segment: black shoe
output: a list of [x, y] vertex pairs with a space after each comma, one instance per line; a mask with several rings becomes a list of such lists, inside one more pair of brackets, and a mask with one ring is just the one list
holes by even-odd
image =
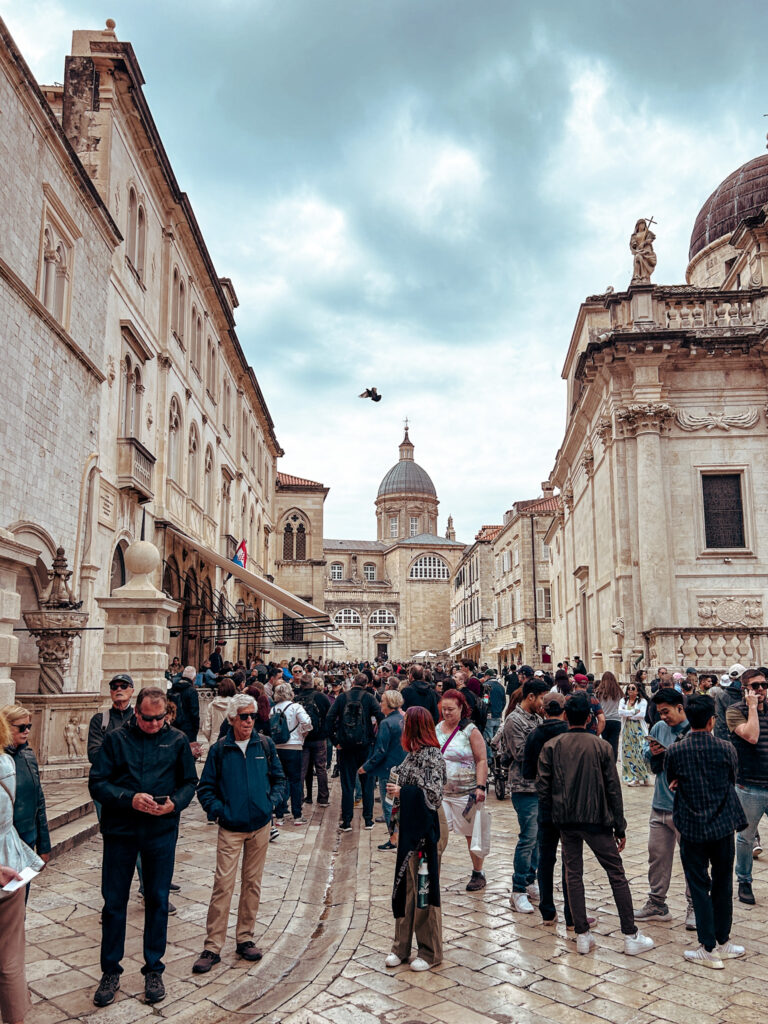
[[165, 987], [160, 973], [156, 972], [149, 972], [145, 977], [145, 999], [147, 1003], [153, 1004], [163, 1000], [166, 995]]
[[365, 830], [372, 830], [374, 827], [374, 823], [373, 819], [367, 819], [365, 822], [364, 826]]
[[378, 849], [384, 851], [394, 850], [398, 847], [390, 841], [388, 841], [383, 844], [378, 845]]
[[171, 883], [169, 887], [170, 891], [172, 892], [176, 892], [180, 891], [180, 887], [178, 884], [172, 883]]
[[221, 962], [221, 957], [211, 951], [204, 950], [195, 962], [192, 968], [193, 973], [200, 974], [207, 973], [217, 964]]
[[305, 797], [303, 803], [306, 804], [313, 804], [313, 800], [312, 797]]
[[352, 828], [351, 823], [346, 822], [342, 822], [339, 826], [339, 831], [344, 832], [351, 832]]
[[98, 1007], [103, 1007], [109, 1005], [114, 1001], [116, 992], [120, 987], [120, 973], [104, 973], [93, 998], [93, 1003]]
[[740, 902], [750, 905], [755, 905], [756, 901], [753, 892], [751, 883], [747, 882], [738, 882], [738, 898]]
[[338, 767], [334, 767], [331, 777], [334, 778], [338, 778], [340, 775], [340, 771]]
[[252, 962], [259, 962], [262, 958], [262, 951], [256, 947], [253, 941], [236, 944], [236, 954], [247, 961]]
[[169, 900], [168, 907], [168, 912], [169, 916], [173, 916], [177, 914], [177, 909], [175, 905], [173, 905]]

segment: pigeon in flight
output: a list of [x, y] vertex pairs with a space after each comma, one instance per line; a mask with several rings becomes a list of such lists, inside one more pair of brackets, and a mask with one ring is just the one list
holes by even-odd
[[377, 402], [381, 401], [382, 396], [378, 392], [376, 387], [366, 388], [366, 389], [363, 393], [358, 396], [361, 398], [370, 398], [372, 401]]

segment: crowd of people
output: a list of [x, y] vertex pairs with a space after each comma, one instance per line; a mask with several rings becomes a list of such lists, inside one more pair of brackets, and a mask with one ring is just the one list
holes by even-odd
[[[136, 694], [131, 676], [121, 672], [110, 681], [110, 706], [92, 717], [88, 730], [89, 784], [103, 838], [101, 972], [94, 1005], [108, 1006], [120, 987], [128, 905], [135, 872], [144, 904], [143, 952], [146, 1001], [153, 1004], [165, 998], [163, 971], [175, 856], [181, 815], [195, 797], [217, 830], [216, 855], [203, 947], [191, 971], [205, 974], [220, 962], [236, 879], [241, 875], [234, 952], [247, 963], [262, 959], [254, 935], [267, 850], [286, 826], [304, 827], [306, 805], [329, 806], [331, 777], [338, 777], [341, 793], [339, 831], [349, 833], [358, 806], [363, 830], [383, 825], [382, 857], [393, 851], [395, 935], [385, 965], [425, 972], [442, 961], [440, 863], [451, 833], [465, 837], [471, 866], [466, 891], [482, 892], [490, 837], [488, 786], [494, 776], [510, 794], [519, 829], [511, 856], [510, 908], [520, 915], [538, 914], [545, 928], [558, 922], [554, 878], [558, 849], [562, 863], [562, 914], [579, 953], [588, 954], [597, 944], [584, 893], [583, 848], [586, 843], [609, 879], [628, 956], [643, 953], [655, 944], [637, 925], [673, 919], [667, 900], [677, 848], [685, 876], [685, 929], [697, 932], [698, 948], [684, 950], [686, 961], [716, 970], [746, 950], [731, 940], [734, 861], [739, 901], [753, 906], [752, 863], [760, 853], [759, 822], [768, 811], [768, 670], [735, 664], [724, 674], [659, 670], [650, 682], [644, 669], [622, 687], [610, 671], [594, 678], [580, 659], [561, 663], [553, 673], [513, 664], [500, 673], [465, 660], [457, 664], [338, 664], [313, 661], [228, 663], [218, 644], [201, 670], [172, 661], [164, 686], [146, 686]], [[0, 944], [0, 1008], [4, 1021], [22, 1022], [28, 1000], [24, 971], [24, 911], [29, 888], [13, 882], [45, 868], [51, 847], [37, 762], [29, 744], [32, 716], [21, 704], [0, 709], [0, 879]], [[648, 833], [648, 895], [643, 907], [635, 909], [621, 857], [627, 839], [622, 787], [649, 785], [653, 780]]]

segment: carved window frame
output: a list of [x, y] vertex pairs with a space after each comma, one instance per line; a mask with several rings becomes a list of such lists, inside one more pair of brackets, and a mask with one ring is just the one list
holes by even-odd
[[[754, 559], [758, 556], [755, 549], [756, 535], [754, 520], [754, 496], [751, 466], [745, 463], [737, 464], [695, 464], [692, 468], [693, 472], [692, 489], [695, 499], [692, 503], [694, 512], [696, 560], [719, 559]], [[745, 546], [741, 548], [721, 548], [707, 547], [706, 540], [703, 487], [702, 478], [707, 475], [737, 475], [741, 477], [741, 494], [744, 538]]]
[[82, 237], [81, 232], [66, 207], [47, 181], [43, 186], [43, 212], [40, 236], [37, 285], [36, 292], [38, 298], [65, 330], [69, 330], [72, 296], [72, 288], [75, 266], [76, 241]]

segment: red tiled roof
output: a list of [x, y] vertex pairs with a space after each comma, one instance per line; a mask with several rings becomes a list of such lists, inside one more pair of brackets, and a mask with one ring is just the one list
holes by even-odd
[[517, 502], [517, 507], [520, 512], [537, 513], [556, 513], [561, 509], [562, 505], [561, 496], [550, 496], [524, 501]]
[[476, 535], [475, 540], [480, 541], [492, 541], [503, 528], [501, 525], [483, 525]]
[[324, 484], [289, 474], [277, 472], [277, 485], [288, 487], [299, 487], [324, 488]]

